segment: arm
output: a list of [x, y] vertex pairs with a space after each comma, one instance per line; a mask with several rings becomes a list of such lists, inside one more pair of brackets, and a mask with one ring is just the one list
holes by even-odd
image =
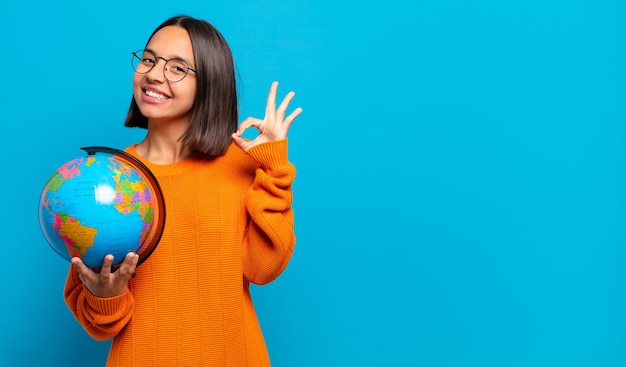
[[[285, 117], [287, 109], [295, 93], [290, 91], [277, 108], [276, 106], [277, 82], [273, 82], [270, 88], [266, 105], [265, 117], [261, 119], [250, 117], [243, 121], [232, 136], [235, 143], [258, 163], [254, 181], [246, 196], [246, 208], [251, 218], [244, 240], [244, 276], [246, 280], [258, 284], [265, 284], [276, 278], [285, 268], [291, 257], [295, 245], [294, 218], [291, 206], [292, 200], [292, 192], [291, 185], [295, 176], [295, 169], [287, 157], [287, 133], [293, 121], [303, 111], [299, 107]], [[259, 130], [259, 135], [250, 141], [241, 138], [244, 132], [249, 126]]]
[[132, 294], [126, 285], [134, 270], [137, 263], [137, 256], [133, 254], [128, 254], [119, 270], [113, 273], [111, 271], [112, 256], [108, 255], [103, 262], [102, 270], [98, 274], [86, 267], [79, 258], [74, 258], [68, 274], [64, 291], [64, 298], [70, 310], [89, 335], [98, 340], [105, 340], [115, 337], [128, 322], [132, 316], [134, 308], [134, 300]]
[[251, 219], [247, 234], [244, 238], [243, 258], [244, 262], [244, 276], [246, 280], [256, 284], [265, 284], [275, 279], [286, 268], [295, 247], [294, 222], [294, 216], [292, 208], [292, 190], [291, 185], [295, 177], [295, 168], [287, 159], [287, 140], [273, 142], [262, 144], [248, 151], [249, 155], [262, 165], [256, 171], [255, 179], [246, 196], [246, 207]]

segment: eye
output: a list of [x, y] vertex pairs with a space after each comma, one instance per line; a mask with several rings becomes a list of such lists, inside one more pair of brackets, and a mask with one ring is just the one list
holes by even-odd
[[171, 59], [168, 63], [167, 67], [170, 72], [177, 75], [181, 75], [186, 73], [188, 68], [187, 64], [184, 61], [175, 59]]
[[141, 63], [147, 66], [151, 66], [155, 64], [156, 62], [154, 57], [153, 56], [147, 55], [144, 54], [141, 58]]

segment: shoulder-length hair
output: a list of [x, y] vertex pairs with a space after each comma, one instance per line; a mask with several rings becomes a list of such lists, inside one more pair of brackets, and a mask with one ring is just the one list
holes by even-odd
[[[226, 151], [231, 142], [231, 134], [236, 131], [238, 123], [238, 110], [237, 91], [234, 62], [231, 50], [222, 34], [208, 22], [183, 15], [174, 17], [165, 21], [156, 28], [148, 40], [147, 44], [157, 31], [167, 26], [179, 26], [187, 31], [191, 40], [195, 60], [197, 88], [192, 108], [189, 126], [180, 138], [184, 144], [189, 145], [195, 150], [214, 156], [223, 155]], [[147, 129], [148, 125], [147, 118], [142, 115], [133, 97], [124, 123], [125, 127], [138, 127]]]

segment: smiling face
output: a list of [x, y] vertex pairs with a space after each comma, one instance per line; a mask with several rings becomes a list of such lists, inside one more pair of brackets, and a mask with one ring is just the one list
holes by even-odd
[[189, 72], [180, 82], [169, 82], [164, 75], [164, 59], [179, 58], [187, 61], [191, 68], [195, 69], [195, 63], [193, 50], [190, 37], [186, 30], [177, 26], [166, 26], [154, 34], [146, 47], [147, 50], [151, 50], [153, 54], [157, 56], [156, 65], [146, 74], [135, 73], [133, 79], [133, 90], [134, 98], [142, 114], [152, 123], [173, 122], [188, 124], [196, 92], [196, 77], [193, 72]]

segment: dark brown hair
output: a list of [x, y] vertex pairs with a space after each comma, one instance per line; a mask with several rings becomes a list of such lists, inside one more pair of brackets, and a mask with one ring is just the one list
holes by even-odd
[[[236, 131], [238, 120], [237, 90], [233, 57], [230, 48], [221, 33], [207, 21], [197, 19], [187, 16], [176, 16], [165, 21], [156, 28], [148, 40], [147, 45], [156, 32], [167, 26], [179, 26], [187, 31], [191, 40], [195, 61], [197, 89], [191, 112], [190, 124], [180, 138], [184, 144], [189, 145], [195, 150], [214, 156], [221, 155], [225, 153], [231, 141], [231, 134]], [[130, 106], [124, 125], [128, 127], [134, 127], [147, 128], [147, 118], [142, 115], [133, 97]]]

